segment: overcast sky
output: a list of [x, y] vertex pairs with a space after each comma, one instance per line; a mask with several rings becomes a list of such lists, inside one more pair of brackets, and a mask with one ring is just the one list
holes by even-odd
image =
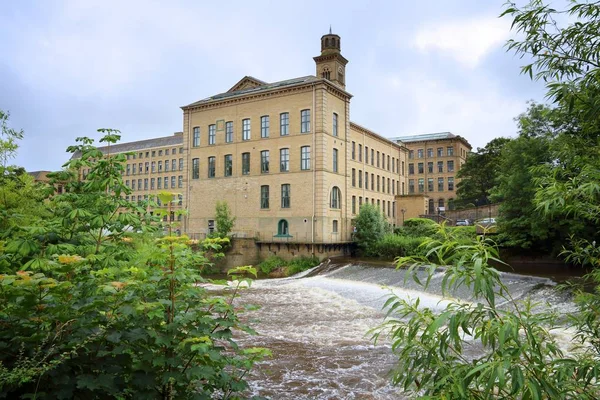
[[29, 170], [57, 170], [69, 157], [65, 150], [79, 136], [99, 137], [96, 128], [121, 129], [123, 142], [163, 136], [182, 130], [182, 111], [178, 107], [227, 90], [246, 74], [270, 82], [316, 73], [312, 57], [320, 54], [320, 37], [331, 29], [341, 36], [342, 53], [349, 61], [346, 72], [347, 90], [354, 95], [351, 104], [351, 120], [387, 137], [445, 131], [464, 136], [475, 147], [481, 147], [494, 137], [516, 135], [514, 117], [526, 109], [526, 100], [543, 101], [544, 87], [519, 73], [524, 61], [504, 49], [505, 41], [511, 37], [509, 18], [498, 19], [505, 0], [355, 1], [335, 2], [311, 1], [212, 1], [92, 0], [52, 1], [14, 0], [3, 4], [0, 16], [0, 108], [11, 113], [10, 126], [26, 131], [15, 163]]

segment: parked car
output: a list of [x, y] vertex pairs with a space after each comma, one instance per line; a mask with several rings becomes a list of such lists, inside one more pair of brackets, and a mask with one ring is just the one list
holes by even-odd
[[457, 220], [456, 221], [456, 226], [467, 226], [471, 225], [471, 222], [467, 219], [459, 219]]
[[496, 233], [496, 219], [494, 218], [485, 218], [478, 220], [476, 223], [476, 230], [477, 234], [490, 233]]

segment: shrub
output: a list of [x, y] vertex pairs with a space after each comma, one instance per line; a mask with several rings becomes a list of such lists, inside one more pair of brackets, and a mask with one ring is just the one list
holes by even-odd
[[415, 256], [421, 254], [419, 247], [426, 238], [424, 237], [419, 237], [401, 236], [393, 234], [387, 234], [379, 241], [378, 241], [375, 247], [375, 252], [380, 257], [386, 259], [393, 259], [400, 256]]
[[268, 275], [278, 268], [282, 267], [286, 265], [286, 261], [281, 258], [277, 256], [270, 256], [265, 260], [260, 263], [257, 267], [263, 274]]
[[389, 230], [389, 225], [380, 211], [376, 206], [369, 204], [363, 204], [360, 208], [359, 214], [357, 216], [354, 221], [356, 231], [354, 235], [354, 239], [359, 247], [365, 255], [376, 255], [374, 251], [374, 247], [379, 239]]
[[286, 274], [288, 276], [294, 275], [319, 265], [320, 261], [315, 257], [307, 257], [304, 256], [292, 259], [288, 264]]
[[432, 236], [438, 232], [440, 228], [440, 225], [433, 221], [429, 219], [421, 218], [412, 218], [405, 221], [404, 226], [396, 229], [399, 235], [407, 236], [420, 237], [426, 236], [428, 237]]

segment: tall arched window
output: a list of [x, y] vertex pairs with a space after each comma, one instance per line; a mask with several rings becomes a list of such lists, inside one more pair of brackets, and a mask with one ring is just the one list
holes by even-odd
[[330, 206], [331, 208], [340, 209], [341, 207], [341, 193], [340, 189], [336, 186], [332, 188], [330, 202]]
[[438, 202], [438, 207], [444, 207], [444, 199], [439, 199]]
[[433, 214], [435, 213], [434, 206], [434, 201], [433, 199], [429, 199], [428, 206], [428, 212], [429, 214]]
[[283, 219], [278, 222], [278, 235], [289, 235], [289, 226], [287, 221]]

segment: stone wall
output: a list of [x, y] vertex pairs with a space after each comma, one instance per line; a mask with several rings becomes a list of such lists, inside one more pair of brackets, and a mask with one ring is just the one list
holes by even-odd
[[482, 206], [459, 210], [445, 211], [445, 217], [452, 221], [452, 225], [458, 219], [468, 219], [471, 221], [475, 221], [482, 218], [486, 218], [491, 217], [495, 218], [498, 217], [498, 210], [499, 204], [494, 204], [490, 205]]

